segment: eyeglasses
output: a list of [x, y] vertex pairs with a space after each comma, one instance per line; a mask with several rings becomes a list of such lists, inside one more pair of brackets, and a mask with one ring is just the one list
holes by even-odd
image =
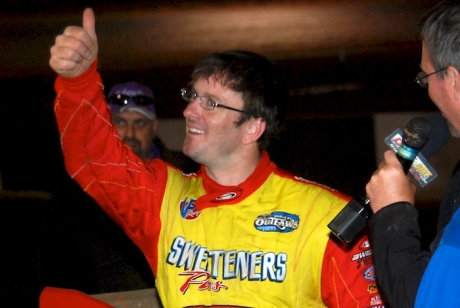
[[130, 96], [118, 94], [109, 97], [107, 101], [111, 104], [122, 106], [129, 104], [131, 102], [135, 104], [135, 105], [142, 106], [153, 105], [154, 101], [151, 97], [139, 95], [135, 96]]
[[234, 111], [247, 114], [253, 116], [250, 112], [234, 108], [224, 105], [218, 103], [211, 99], [211, 98], [203, 96], [202, 97], [198, 96], [196, 92], [189, 88], [182, 88], [181, 91], [181, 95], [184, 100], [190, 103], [196, 99], [197, 98], [199, 98], [199, 103], [201, 107], [207, 110], [213, 110], [217, 107], [223, 108]]
[[427, 77], [436, 73], [446, 70], [448, 68], [443, 68], [439, 70], [429, 74], [426, 74], [426, 73], [422, 71], [417, 74], [415, 80], [422, 88], [427, 88], [428, 86], [428, 81]]

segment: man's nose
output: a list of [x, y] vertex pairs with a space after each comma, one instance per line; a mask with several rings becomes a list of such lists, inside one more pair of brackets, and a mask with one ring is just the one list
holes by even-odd
[[130, 124], [126, 126], [126, 130], [125, 133], [127, 138], [131, 138], [135, 136], [135, 132], [134, 125]]
[[195, 116], [201, 111], [199, 110], [203, 108], [200, 105], [199, 97], [197, 97], [189, 103], [186, 107], [183, 112], [184, 118], [192, 117], [194, 114]]

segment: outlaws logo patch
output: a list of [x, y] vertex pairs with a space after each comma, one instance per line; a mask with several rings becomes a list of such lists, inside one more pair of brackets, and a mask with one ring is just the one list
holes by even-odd
[[279, 232], [284, 233], [291, 232], [299, 227], [299, 218], [297, 215], [291, 214], [284, 212], [274, 212], [270, 214], [265, 214], [258, 216], [254, 223], [255, 228], [260, 231], [267, 232]]

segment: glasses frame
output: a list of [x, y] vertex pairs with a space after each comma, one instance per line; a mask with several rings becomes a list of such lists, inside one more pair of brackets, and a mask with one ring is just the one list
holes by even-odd
[[427, 74], [425, 72], [421, 71], [417, 74], [414, 80], [420, 87], [424, 88], [428, 88], [429, 83], [428, 82], [426, 78], [434, 74], [438, 73], [447, 69], [448, 68], [443, 68], [441, 69], [431, 73]]
[[[199, 100], [199, 104], [203, 109], [208, 110], [213, 110], [217, 107], [218, 107], [238, 112], [253, 116], [253, 114], [247, 111], [238, 109], [221, 104], [216, 102], [208, 97], [204, 96], [198, 96], [198, 95], [193, 89], [189, 88], [182, 88], [181, 91], [181, 97], [186, 101], [189, 103], [193, 102], [197, 97]], [[209, 99], [212, 103], [212, 107], [209, 108], [205, 107], [204, 102], [204, 98], [205, 98]]]

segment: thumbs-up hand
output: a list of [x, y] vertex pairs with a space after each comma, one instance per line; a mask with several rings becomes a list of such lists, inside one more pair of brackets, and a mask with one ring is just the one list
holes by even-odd
[[50, 49], [51, 56], [49, 63], [52, 69], [62, 76], [68, 78], [72, 78], [77, 77], [86, 72], [97, 57], [98, 53], [98, 45], [97, 36], [95, 30], [95, 18], [93, 10], [90, 8], [86, 8], [83, 14], [83, 27], [75, 26], [70, 26], [66, 28], [62, 34], [56, 37], [55, 43]]

